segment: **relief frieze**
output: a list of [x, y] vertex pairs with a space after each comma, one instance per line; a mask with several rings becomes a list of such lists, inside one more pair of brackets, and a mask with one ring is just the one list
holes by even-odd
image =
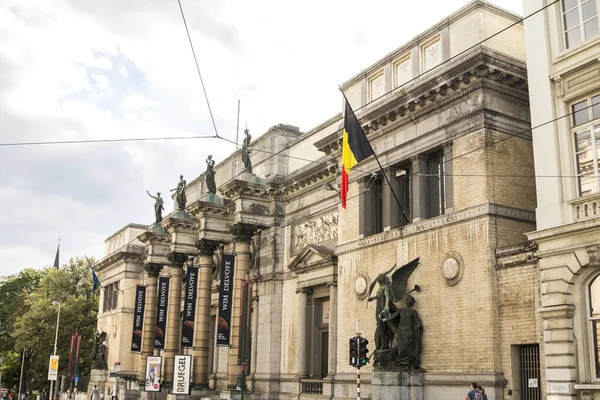
[[305, 246], [318, 244], [333, 240], [337, 240], [338, 236], [338, 217], [337, 213], [332, 213], [301, 224], [294, 227], [293, 232], [293, 251], [295, 252], [303, 249]]

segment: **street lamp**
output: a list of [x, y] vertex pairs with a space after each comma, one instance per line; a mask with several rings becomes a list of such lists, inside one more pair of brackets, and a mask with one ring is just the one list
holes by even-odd
[[[58, 306], [57, 320], [56, 325], [56, 329], [54, 347], [53, 355], [56, 356], [57, 348], [57, 342], [59, 325], [60, 317], [60, 308], [61, 306], [59, 302], [53, 300], [52, 305]], [[54, 394], [54, 380], [51, 380], [50, 393], [50, 400], [54, 400], [55, 399]], [[58, 379], [58, 375], [57, 374], [56, 379]]]

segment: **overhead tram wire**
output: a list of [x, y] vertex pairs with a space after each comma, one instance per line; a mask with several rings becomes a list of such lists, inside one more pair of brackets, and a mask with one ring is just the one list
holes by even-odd
[[51, 141], [29, 142], [14, 142], [0, 143], [0, 147], [19, 146], [42, 145], [51, 145], [74, 144], [108, 143], [138, 142], [142, 142], [170, 140], [204, 139], [221, 139], [221, 137], [213, 135], [201, 135], [199, 136], [189, 136], [167, 137], [158, 137], [154, 138], [150, 137], [140, 138], [105, 139], [93, 139], [73, 140]]
[[[179, 0], [178, 2], [190, 44], [192, 48], [193, 55], [202, 85], [215, 131], [216, 136], [208, 136], [176, 137], [152, 138], [118, 139], [81, 140], [67, 141], [31, 142], [0, 143], [0, 147], [11, 146], [38, 145], [53, 144], [88, 143], [129, 141], [166, 140], [198, 139], [211, 138], [217, 138], [232, 142], [218, 135], [215, 123], [206, 92], [204, 89], [204, 85], [191, 39], [181, 4]], [[542, 11], [559, 2], [559, 0], [556, 0], [522, 18], [479, 42], [444, 61], [425, 72], [420, 74], [401, 85], [391, 90], [355, 109], [357, 111], [397, 90], [402, 88], [406, 85], [438, 68], [459, 56], [479, 46], [489, 40]], [[332, 124], [342, 120], [343, 116], [331, 121]], [[274, 154], [275, 156], [289, 148], [284, 148], [279, 152]]]
[[195, 64], [202, 87], [209, 112], [215, 132], [216, 137], [220, 137], [218, 133], [216, 125], [210, 104], [201, 72], [191, 37], [186, 20], [182, 5], [180, 0], [177, 0], [186, 32], [190, 46], [193, 56]]

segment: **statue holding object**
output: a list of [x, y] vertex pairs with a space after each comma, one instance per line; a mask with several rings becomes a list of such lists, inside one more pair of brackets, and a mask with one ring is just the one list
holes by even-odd
[[244, 171], [252, 173], [252, 166], [250, 156], [251, 151], [250, 148], [251, 136], [247, 127], [244, 131], [245, 135], [242, 146], [241, 153], [242, 162], [244, 163]]
[[[413, 289], [407, 292], [408, 279], [418, 265], [421, 259], [417, 258], [395, 271], [390, 278], [388, 274], [393, 271], [396, 265], [386, 272], [378, 275], [369, 288], [368, 301], [377, 300], [376, 313], [375, 348], [374, 355], [375, 359], [374, 366], [385, 370], [394, 369], [405, 369], [409, 370], [418, 369], [420, 365], [422, 326], [420, 318], [414, 307], [415, 301], [414, 297], [408, 294], [414, 291], [420, 292], [420, 288], [417, 284]], [[398, 308], [395, 303], [405, 297], [405, 307]], [[370, 297], [376, 283], [379, 287], [375, 296]]]
[[155, 216], [155, 223], [159, 225], [162, 220], [162, 212], [164, 209], [164, 205], [163, 207], [164, 202], [159, 191], [156, 196], [152, 196], [147, 190], [148, 195], [155, 200], [154, 208]]
[[208, 190], [210, 194], [216, 194], [215, 172], [214, 169], [215, 162], [212, 158], [212, 155], [208, 155], [208, 157], [206, 161], [207, 166], [205, 174], [205, 180], [207, 187]]
[[171, 192], [175, 191], [176, 193], [176, 204], [177, 202], [178, 209], [185, 210], [185, 209], [187, 202], [186, 193], [185, 195], [186, 182], [183, 177], [183, 175], [180, 175], [180, 180], [176, 188], [170, 190]]

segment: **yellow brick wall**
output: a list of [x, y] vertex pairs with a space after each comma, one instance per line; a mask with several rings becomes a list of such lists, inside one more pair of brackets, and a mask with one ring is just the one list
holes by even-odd
[[[353, 372], [347, 364], [347, 352], [346, 339], [354, 335], [356, 318], [361, 321], [360, 331], [371, 343], [370, 350], [374, 350], [375, 304], [357, 300], [354, 293], [354, 281], [358, 273], [367, 272], [372, 280], [381, 272], [389, 268], [396, 262], [403, 263], [417, 256], [421, 256], [421, 263], [409, 281], [409, 287], [419, 283], [423, 291], [415, 295], [417, 302], [416, 308], [422, 318], [424, 327], [422, 364], [425, 369], [433, 371], [495, 371], [501, 367], [490, 354], [494, 354], [497, 335], [491, 334], [497, 327], [497, 307], [492, 300], [493, 275], [494, 270], [489, 248], [489, 218], [483, 217], [478, 219], [374, 246], [342, 255], [339, 260], [339, 294], [340, 298], [338, 336], [342, 344], [338, 349], [338, 372]], [[449, 251], [459, 252], [465, 262], [462, 280], [454, 287], [447, 286], [441, 274], [441, 265]], [[468, 322], [473, 320], [473, 315], [481, 316], [479, 324], [486, 334], [478, 334]], [[470, 351], [476, 342], [477, 352]]]
[[487, 202], [489, 198], [489, 181], [484, 175], [486, 174], [485, 167], [486, 163], [485, 140], [484, 130], [480, 130], [453, 140], [452, 166], [454, 177], [453, 176], [454, 192], [454, 210], [456, 211]]

